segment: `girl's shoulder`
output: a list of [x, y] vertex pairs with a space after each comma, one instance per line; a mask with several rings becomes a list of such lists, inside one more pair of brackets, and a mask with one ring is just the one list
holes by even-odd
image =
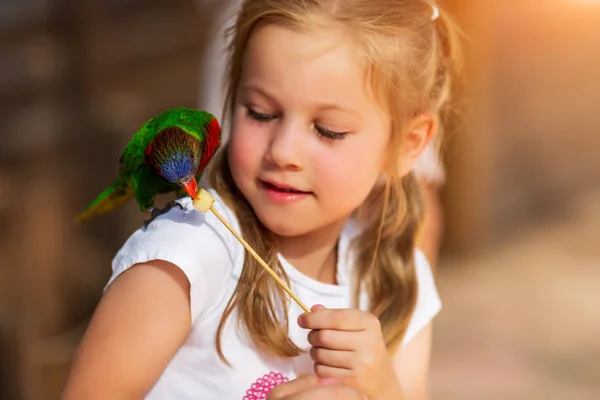
[[[175, 201], [180, 206], [174, 206], [168, 211], [158, 216], [146, 227], [142, 226], [132, 233], [125, 242], [119, 253], [130, 251], [135, 248], [148, 247], [191, 248], [199, 252], [203, 252], [218, 247], [231, 247], [235, 242], [235, 238], [217, 218], [212, 212], [202, 213], [193, 206], [191, 198], [185, 197]], [[239, 229], [239, 224], [232, 210], [226, 206], [217, 193], [212, 189], [206, 189], [215, 197], [214, 207], [235, 229]]]
[[[106, 286], [107, 287], [124, 271], [136, 264], [156, 260], [162, 260], [170, 262], [182, 270], [187, 277], [193, 290], [195, 286], [212, 287], [221, 287], [230, 276], [237, 263], [243, 260], [243, 248], [232, 234], [212, 212], [203, 213], [194, 208], [190, 197], [177, 200], [181, 207], [176, 206], [156, 218], [146, 227], [140, 227], [127, 238], [112, 260], [112, 274]], [[225, 204], [213, 189], [207, 189], [215, 198], [214, 208], [228, 221], [233, 228], [239, 231], [239, 225], [234, 213]]]

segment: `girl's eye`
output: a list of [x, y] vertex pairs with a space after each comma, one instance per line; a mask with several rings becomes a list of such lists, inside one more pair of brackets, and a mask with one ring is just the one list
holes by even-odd
[[[348, 133], [346, 132], [337, 132], [326, 129], [315, 124], [314, 127], [315, 131], [323, 138], [329, 140], [338, 140], [342, 139], [346, 137]], [[267, 123], [277, 118], [276, 115], [267, 114], [258, 112], [254, 110], [250, 107], [246, 107], [247, 111], [246, 115], [251, 119], [260, 123]]]
[[315, 124], [314, 128], [320, 136], [328, 140], [340, 140], [345, 138], [348, 134], [347, 132], [337, 132], [325, 129]]
[[273, 115], [261, 113], [255, 111], [251, 108], [247, 106], [247, 117], [248, 117], [258, 122], [263, 123], [269, 122], [273, 120], [277, 117]]

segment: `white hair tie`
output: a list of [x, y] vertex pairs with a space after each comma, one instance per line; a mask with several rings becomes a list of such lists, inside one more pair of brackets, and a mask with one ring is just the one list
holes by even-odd
[[436, 3], [432, 0], [425, 0], [425, 1], [432, 9], [432, 18], [430, 18], [434, 21], [439, 18], [440, 14], [439, 9], [435, 4]]

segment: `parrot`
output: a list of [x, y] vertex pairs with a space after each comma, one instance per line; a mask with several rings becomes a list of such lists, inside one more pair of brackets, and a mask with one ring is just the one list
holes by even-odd
[[178, 203], [172, 200], [163, 209], [155, 208], [154, 203], [157, 194], [174, 193], [180, 198], [186, 193], [195, 199], [198, 191], [198, 183], [208, 163], [221, 144], [221, 128], [216, 118], [209, 112], [182, 107], [169, 109], [146, 121], [130, 140], [119, 158], [120, 167], [119, 174], [110, 187], [106, 189], [75, 218], [76, 222], [86, 221], [94, 216], [110, 212], [127, 203], [134, 198], [142, 212], [150, 212], [151, 218], [144, 222], [145, 228], [155, 218], [176, 206], [183, 207]]

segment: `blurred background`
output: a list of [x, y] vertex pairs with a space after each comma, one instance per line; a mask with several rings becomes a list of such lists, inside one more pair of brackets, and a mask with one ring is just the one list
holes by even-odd
[[[446, 0], [438, 2], [454, 14], [471, 38], [469, 53], [470, 102], [474, 109], [465, 126], [452, 130], [444, 153], [448, 177], [443, 196], [445, 230], [436, 280], [445, 308], [436, 319], [432, 369], [433, 399], [600, 399], [600, 167], [600, 0]], [[3, 121], [0, 139], [0, 399], [46, 400], [59, 398], [75, 350], [111, 272], [109, 261], [145, 217], [134, 204], [80, 226], [71, 221], [116, 176], [120, 151], [145, 120], [167, 108], [177, 106], [197, 107], [201, 60], [212, 18], [212, 1], [196, 0], [0, 0], [0, 115]]]

